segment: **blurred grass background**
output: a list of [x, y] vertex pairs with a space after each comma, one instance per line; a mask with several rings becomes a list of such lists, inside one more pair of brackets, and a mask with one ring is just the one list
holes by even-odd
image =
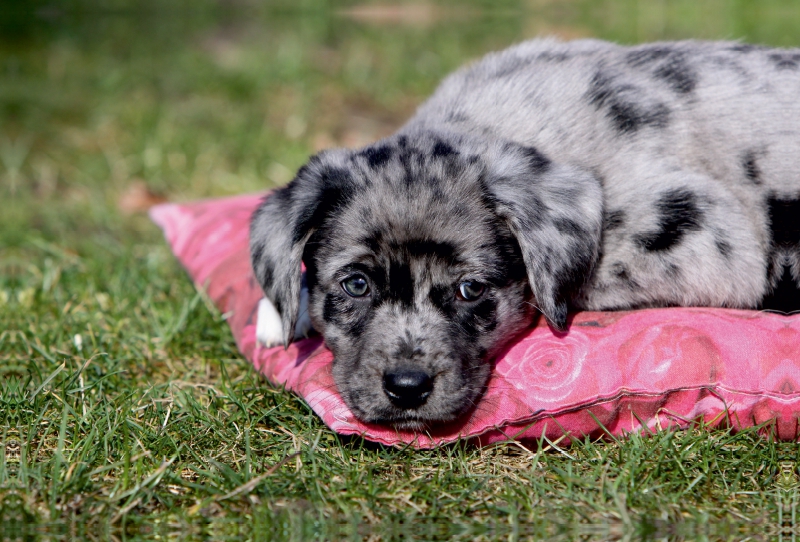
[[63, 2], [5, 0], [0, 5], [0, 248], [0, 538], [93, 536], [131, 538], [163, 533], [215, 539], [245, 535], [292, 539], [371, 535], [390, 540], [415, 532], [424, 538], [570, 537], [576, 533], [605, 537], [781, 535], [797, 504], [797, 447], [762, 441], [755, 432], [693, 431], [615, 443], [580, 443], [567, 450], [545, 443], [527, 450], [511, 444], [480, 450], [461, 444], [430, 452], [386, 449], [331, 434], [298, 398], [266, 384], [237, 352], [222, 317], [192, 286], [143, 212], [152, 204], [256, 191], [286, 183], [310, 154], [325, 147], [362, 145], [393, 132], [449, 71], [482, 54], [534, 36], [593, 37], [626, 43], [681, 38], [732, 39], [782, 46], [800, 45], [800, 7], [795, 0], [529, 0], [365, 3], [310, 0], [259, 2], [242, 0]]

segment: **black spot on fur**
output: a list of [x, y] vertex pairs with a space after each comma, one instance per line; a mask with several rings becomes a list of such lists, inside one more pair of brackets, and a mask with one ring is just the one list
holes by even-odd
[[352, 300], [346, 298], [346, 293], [338, 294], [328, 293], [325, 297], [323, 303], [323, 312], [322, 317], [325, 322], [336, 326], [352, 339], [357, 339], [363, 334], [370, 319], [371, 311], [367, 310], [361, 310], [353, 305]]
[[414, 284], [410, 267], [406, 262], [391, 261], [388, 270], [388, 286], [387, 299], [399, 302], [403, 307], [412, 307], [414, 303]]
[[319, 153], [312, 156], [309, 159], [297, 172], [296, 177], [302, 177], [309, 172], [311, 167], [319, 164], [322, 160], [320, 155], [324, 153], [324, 151], [321, 153]]
[[[292, 231], [292, 237], [293, 243], [298, 243], [306, 236], [311, 229], [319, 227], [331, 211], [349, 202], [355, 196], [356, 188], [348, 171], [340, 168], [330, 167], [320, 173], [320, 182], [314, 187], [316, 193], [304, 195], [300, 200], [300, 207], [297, 211], [297, 216]], [[304, 186], [299, 186], [296, 179], [283, 190], [276, 192], [276, 196], [280, 195], [284, 197], [288, 195], [291, 200], [295, 200], [294, 192], [308, 189]]]
[[677, 280], [681, 273], [681, 268], [676, 264], [671, 262], [666, 265], [665, 273], [673, 280]]
[[626, 56], [626, 62], [633, 67], [640, 67], [655, 62], [668, 56], [674, 54], [674, 50], [668, 47], [660, 46], [649, 46], [630, 51]]
[[[429, 184], [433, 181], [439, 182], [434, 177], [426, 176], [421, 176], [420, 172], [425, 170], [427, 167], [428, 154], [424, 154], [414, 147], [403, 146], [398, 156], [399, 161], [403, 171], [402, 183], [409, 186], [416, 184], [422, 181]], [[403, 135], [401, 139], [406, 139]]]
[[459, 154], [453, 147], [446, 143], [442, 141], [437, 141], [433, 148], [432, 153], [434, 157], [446, 157]]
[[697, 76], [682, 56], [676, 56], [655, 70], [656, 77], [663, 79], [677, 92], [681, 94], [687, 94], [692, 92], [695, 88], [697, 84]]
[[[265, 287], [270, 287], [273, 283], [275, 278], [274, 273], [274, 268], [270, 261], [263, 261], [261, 271], [261, 284]], [[257, 254], [257, 259], [253, 261], [260, 261], [261, 253]], [[254, 259], [256, 257], [254, 254]]]
[[786, 249], [793, 248], [800, 248], [800, 199], [782, 199], [773, 194], [767, 200], [768, 212], [773, 243], [777, 247]]
[[727, 49], [733, 52], [744, 53], [748, 53], [765, 50], [767, 48], [765, 46], [749, 44], [734, 44]]
[[650, 111], [640, 111], [635, 104], [622, 103], [612, 104], [609, 109], [611, 119], [618, 130], [623, 133], [629, 133], [637, 131], [641, 126], [650, 126], [658, 128], [664, 128], [667, 124], [669, 111], [665, 105], [660, 104], [654, 109]]
[[380, 252], [383, 241], [383, 234], [382, 230], [376, 228], [372, 230], [369, 234], [365, 236], [360, 239], [360, 244], [366, 246], [374, 255]]
[[252, 246], [251, 251], [251, 261], [254, 263], [260, 263], [265, 247], [263, 243], [257, 243]]
[[635, 280], [630, 277], [628, 270], [626, 266], [620, 262], [617, 262], [612, 268], [612, 272], [615, 278], [625, 286], [630, 289], [634, 290], [640, 288], [640, 286]]
[[535, 173], [541, 174], [547, 171], [551, 164], [550, 160], [534, 147], [522, 147], [522, 150], [527, 160], [529, 169]]
[[776, 52], [768, 55], [769, 60], [773, 63], [776, 69], [781, 70], [797, 70], [800, 65], [800, 53]]
[[742, 155], [741, 162], [746, 178], [757, 185], [761, 184], [761, 173], [757, 161], [757, 153], [752, 150], [746, 152]]
[[373, 212], [371, 208], [369, 207], [364, 207], [360, 209], [359, 214], [361, 218], [362, 221], [366, 223], [367, 222], [371, 221], [373, 218]]
[[624, 211], [620, 210], [612, 211], [606, 213], [604, 217], [603, 228], [604, 231], [608, 231], [620, 228], [625, 225], [625, 215]]
[[772, 239], [772, 247], [767, 275], [768, 281], [773, 281], [778, 267], [782, 267], [782, 273], [779, 280], [771, 292], [762, 302], [762, 308], [787, 312], [800, 309], [800, 294], [797, 283], [791, 272], [791, 263], [800, 256], [800, 199], [778, 197], [773, 193], [767, 198], [768, 215]]
[[486, 268], [487, 273], [486, 278], [488, 283], [497, 287], [502, 287], [507, 286], [512, 283], [517, 283], [525, 281], [527, 277], [527, 272], [520, 247], [515, 238], [508, 232], [496, 235], [494, 245], [498, 251], [498, 256]]
[[594, 75], [590, 83], [589, 96], [590, 102], [598, 108], [609, 105], [615, 98], [619, 91], [619, 88], [615, 89], [611, 78], [601, 71], [597, 71]]
[[337, 301], [342, 301], [336, 295], [328, 293], [326, 296], [323, 303], [323, 312], [322, 316], [324, 321], [330, 323], [337, 323], [338, 316], [343, 312], [341, 309], [342, 304]]
[[641, 247], [649, 251], [666, 251], [678, 244], [686, 233], [699, 230], [703, 217], [703, 211], [699, 208], [695, 194], [685, 189], [675, 189], [666, 192], [656, 205], [656, 209], [659, 214], [659, 230], [639, 236], [638, 242]]
[[522, 231], [531, 231], [540, 229], [545, 225], [548, 214], [548, 207], [536, 196], [531, 193], [525, 202], [526, 209], [522, 212], [517, 212], [516, 217]]
[[560, 233], [577, 237], [582, 235], [586, 235], [585, 229], [579, 224], [573, 220], [565, 218], [558, 218], [553, 221], [553, 223]]
[[762, 310], [773, 310], [788, 313], [800, 309], [800, 290], [796, 281], [793, 277], [789, 266], [784, 266], [782, 275], [772, 291], [763, 299], [759, 308]]
[[301, 177], [307, 174], [309, 170], [309, 163], [307, 163], [300, 167], [295, 177]]
[[384, 165], [392, 158], [392, 149], [386, 145], [382, 145], [377, 147], [369, 147], [363, 150], [360, 154], [365, 157], [370, 167], [374, 169]]
[[665, 81], [677, 92], [681, 94], [687, 94], [693, 91], [697, 83], [697, 75], [689, 64], [685, 53], [670, 47], [660, 46], [648, 46], [631, 51], [627, 56], [626, 60], [632, 67], [653, 69], [654, 76]]
[[432, 203], [439, 205], [447, 205], [448, 198], [444, 191], [442, 190], [439, 179], [435, 179], [435, 183], [434, 184], [433, 179], [429, 179], [430, 196]]
[[[269, 265], [269, 261], [262, 261], [262, 256], [266, 246], [262, 243], [256, 243], [251, 249], [251, 262], [255, 265], [261, 264], [263, 269], [266, 269]], [[262, 283], [266, 285], [272, 283], [264, 276], [264, 279]], [[269, 271], [270, 279], [271, 277], [271, 268]], [[262, 276], [267, 274], [265, 271]]]
[[311, 291], [315, 288], [318, 282], [318, 267], [316, 257], [317, 251], [326, 233], [317, 229], [310, 237], [304, 248], [301, 260], [306, 265], [305, 279], [308, 290]]
[[422, 240], [412, 240], [406, 243], [406, 248], [410, 257], [415, 257], [434, 256], [447, 261], [452, 261], [456, 254], [456, 247], [451, 243], [424, 239]]
[[711, 56], [705, 59], [706, 61], [712, 63], [716, 69], [717, 68], [734, 72], [743, 83], [752, 80], [751, 75], [748, 69], [741, 64], [738, 59], [727, 56]]
[[496, 301], [490, 297], [489, 296], [468, 307], [461, 319], [461, 327], [470, 339], [476, 339], [482, 335], [493, 331], [497, 325], [496, 313], [497, 307]]
[[732, 246], [728, 242], [716, 236], [715, 241], [715, 245], [719, 253], [725, 258], [729, 258], [733, 250]]
[[423, 356], [424, 352], [414, 339], [411, 337], [410, 332], [406, 331], [406, 336], [399, 339], [398, 342], [397, 348], [393, 353], [393, 357], [401, 359], [412, 359], [417, 356]]
[[455, 295], [452, 285], [438, 284], [431, 287], [428, 297], [434, 306], [441, 311], [444, 316], [451, 318], [454, 314], [454, 303]]
[[[518, 222], [520, 231], [529, 231], [541, 229], [544, 225], [548, 214], [548, 208], [540, 198], [522, 186], [516, 187], [510, 187], [509, 193], [519, 191], [520, 198], [507, 197], [508, 201], [501, 201], [490, 188], [490, 186], [483, 180], [482, 185], [482, 193], [485, 207], [493, 213], [496, 213], [498, 208], [508, 208]], [[514, 182], [507, 179], [503, 181]]]
[[638, 89], [632, 85], [624, 83], [616, 84], [614, 80], [599, 70], [594, 76], [591, 82], [588, 96], [591, 103], [598, 109], [606, 109], [606, 115], [618, 131], [623, 134], [633, 133], [644, 127], [663, 128], [667, 126], [669, 121], [669, 110], [665, 104], [657, 104], [648, 108], [631, 100], [631, 94], [638, 94]]

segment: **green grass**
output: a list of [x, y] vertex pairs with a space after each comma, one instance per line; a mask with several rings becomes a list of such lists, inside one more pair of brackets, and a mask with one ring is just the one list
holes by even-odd
[[535, 35], [593, 36], [627, 42], [687, 37], [728, 38], [796, 46], [800, 14], [793, 1], [674, 1], [474, 2], [474, 14], [454, 21], [444, 2], [434, 11], [411, 7], [409, 23], [367, 21], [343, 15], [323, 0], [284, 2], [270, 11], [250, 4], [140, 4], [120, 0], [101, 13], [79, 0], [60, 12], [41, 1], [4, 11], [0, 35], [0, 516], [0, 539], [153, 536], [224, 539], [240, 536], [286, 539], [359, 537], [495, 539], [500, 538], [790, 538], [797, 535], [798, 447], [761, 438], [756, 431], [691, 430], [602, 442], [503, 444], [481, 449], [464, 442], [431, 451], [386, 448], [330, 432], [300, 399], [265, 382], [238, 353], [223, 318], [194, 288], [167, 249], [159, 231], [142, 213], [122, 214], [118, 203], [137, 182], [174, 201], [247, 192], [285, 183], [313, 150], [324, 146], [362, 144], [395, 130], [447, 71], [480, 54]]

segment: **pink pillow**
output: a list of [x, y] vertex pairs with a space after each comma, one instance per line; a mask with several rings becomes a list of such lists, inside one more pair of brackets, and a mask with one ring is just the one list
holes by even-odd
[[800, 317], [729, 309], [677, 308], [619, 312], [583, 312], [575, 315], [567, 333], [554, 333], [542, 320], [498, 359], [486, 393], [471, 417], [419, 434], [363, 423], [356, 419], [337, 393], [331, 374], [332, 355], [319, 337], [299, 341], [288, 347], [264, 348], [256, 342], [257, 305], [263, 294], [251, 270], [248, 246], [249, 217], [264, 195], [247, 195], [187, 204], [164, 204], [151, 209], [151, 217], [164, 231], [167, 241], [198, 287], [202, 287], [225, 314], [240, 350], [272, 383], [281, 384], [303, 397], [328, 426], [340, 434], [354, 434], [389, 445], [407, 444], [427, 448], [468, 436], [483, 444], [509, 439], [577, 437], [608, 432], [617, 436], [635, 430], [686, 426], [699, 418], [711, 426], [727, 425], [737, 428], [763, 424], [766, 431], [782, 440], [797, 440], [800, 409]]

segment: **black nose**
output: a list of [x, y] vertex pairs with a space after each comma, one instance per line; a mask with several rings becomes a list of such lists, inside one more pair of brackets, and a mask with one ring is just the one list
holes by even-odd
[[401, 408], [410, 409], [417, 408], [423, 404], [430, 394], [433, 388], [433, 379], [426, 372], [419, 370], [400, 369], [399, 370], [385, 372], [383, 380], [384, 391], [394, 405]]

